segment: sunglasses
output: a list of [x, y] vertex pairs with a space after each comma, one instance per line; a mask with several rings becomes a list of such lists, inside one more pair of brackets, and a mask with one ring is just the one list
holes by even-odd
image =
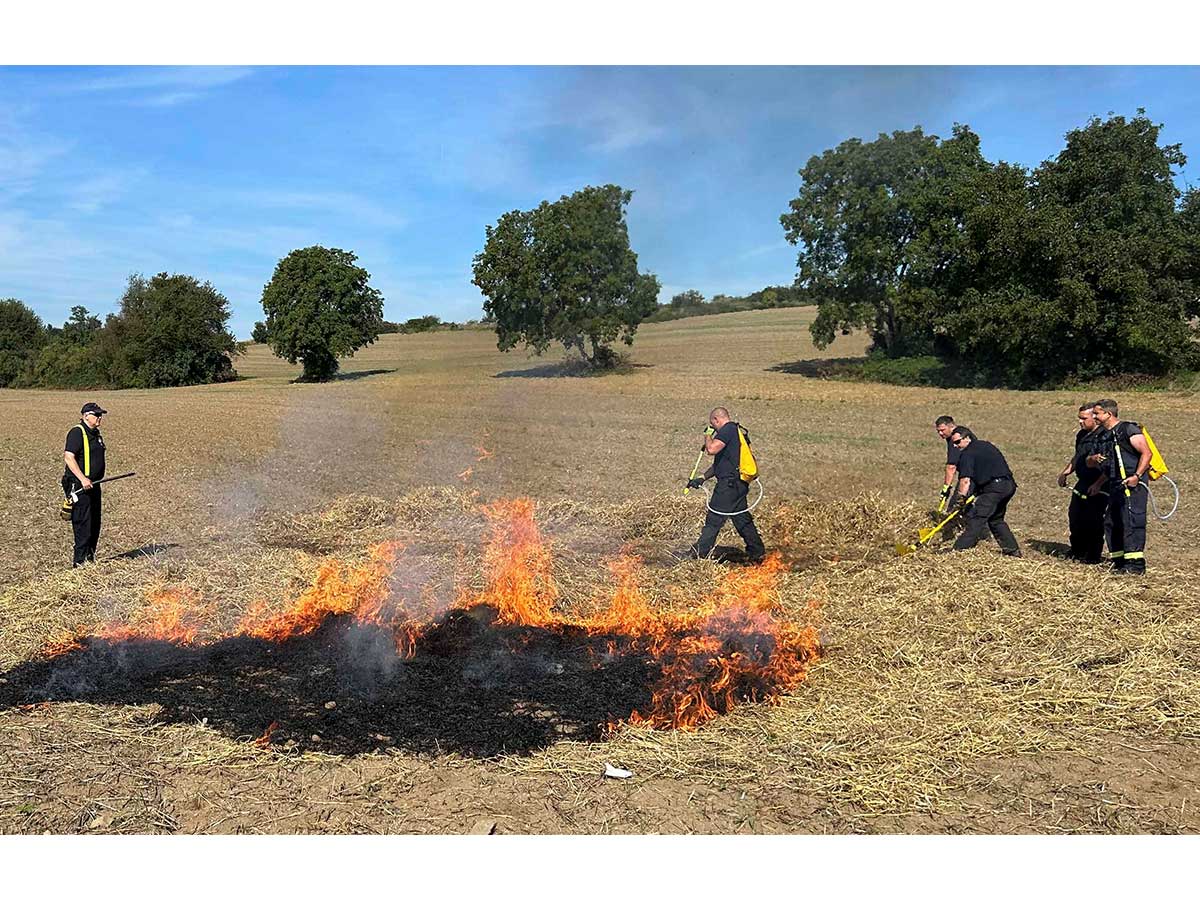
[[952, 443], [953, 445], [957, 446], [963, 443], [967, 439], [960, 436], [960, 438], [953, 440]]

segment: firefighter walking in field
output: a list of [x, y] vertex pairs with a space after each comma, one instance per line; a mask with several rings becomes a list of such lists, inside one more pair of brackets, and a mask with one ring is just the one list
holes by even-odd
[[[1152, 452], [1139, 424], [1119, 419], [1117, 401], [1105, 398], [1094, 405], [1095, 417], [1104, 430], [1102, 449], [1088, 458], [1095, 464], [1104, 466], [1106, 486], [1109, 495], [1105, 520], [1105, 534], [1114, 571], [1121, 574], [1142, 575], [1145, 571], [1145, 553], [1148, 491], [1147, 474], [1152, 460]], [[1092, 491], [1099, 495], [1100, 489], [1097, 484]]]
[[747, 558], [753, 562], [761, 562], [765, 555], [765, 548], [746, 505], [750, 483], [742, 478], [740, 465], [741, 449], [744, 432], [739, 424], [731, 420], [728, 410], [717, 406], [709, 415], [709, 428], [705, 429], [704, 449], [713, 459], [712, 465], [699, 477], [691, 479], [688, 483], [689, 488], [699, 488], [707, 478], [715, 478], [717, 483], [709, 502], [709, 509], [701, 534], [687, 555], [705, 559], [712, 553], [719, 532], [728, 519], [745, 543]]
[[[1017, 540], [1005, 520], [1007, 507], [1017, 488], [1011, 470], [999, 449], [989, 442], [974, 438], [966, 428], [958, 427], [952, 432], [951, 439], [960, 452], [957, 468], [959, 478], [957, 494], [952, 505], [965, 505], [965, 527], [954, 543], [954, 551], [971, 549], [982, 539], [985, 529], [990, 530], [1005, 556], [1022, 556]], [[973, 495], [975, 499], [968, 504], [968, 498]]]
[[101, 419], [107, 412], [96, 403], [88, 402], [82, 407], [80, 423], [71, 428], [67, 435], [63, 454], [65, 466], [61, 484], [68, 499], [75, 492], [75, 499], [69, 509], [74, 536], [73, 566], [77, 567], [86, 562], [94, 562], [102, 518], [102, 487], [92, 482], [102, 479], [105, 473], [105, 444], [100, 432]]
[[1079, 407], [1077, 415], [1079, 427], [1075, 440], [1074, 454], [1058, 477], [1059, 487], [1066, 487], [1070, 475], [1075, 474], [1076, 480], [1068, 510], [1068, 520], [1070, 532], [1070, 558], [1088, 564], [1101, 563], [1105, 532], [1104, 520], [1109, 496], [1104, 488], [1107, 478], [1102, 469], [1089, 464], [1088, 459], [1101, 451], [1104, 431], [1094, 413], [1094, 403], [1088, 403]]

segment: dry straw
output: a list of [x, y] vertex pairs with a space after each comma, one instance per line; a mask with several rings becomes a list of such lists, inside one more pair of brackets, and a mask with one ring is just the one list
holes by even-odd
[[[484, 765], [494, 773], [545, 778], [563, 791], [614, 761], [645, 779], [664, 778], [802, 794], [846, 820], [960, 809], [983, 778], [981, 762], [1051, 751], [1085, 752], [1098, 739], [1124, 734], [1167, 743], [1200, 738], [1200, 634], [1193, 591], [1182, 578], [1152, 571], [1145, 579], [1115, 579], [1104, 570], [1030, 554], [1024, 560], [1003, 559], [990, 544], [960, 555], [938, 547], [898, 559], [891, 548], [923, 524], [921, 511], [866, 494], [839, 502], [778, 502], [758, 517], [764, 536], [794, 564], [779, 586], [783, 609], [795, 622], [811, 622], [815, 600], [826, 655], [792, 695], [773, 705], [746, 704], [694, 734], [626, 727], [604, 742], [564, 740], [529, 755], [500, 755]], [[186, 587], [213, 604], [218, 631], [266, 596], [283, 603], [304, 588], [324, 553], [355, 560], [375, 541], [395, 537], [407, 543], [405, 565], [420, 567], [433, 594], [479, 584], [479, 546], [487, 525], [474, 494], [430, 488], [397, 498], [347, 497], [317, 514], [257, 521], [255, 544], [211, 542], [175, 556], [111, 562], [80, 572], [50, 574], [7, 588], [0, 596], [0, 660], [6, 670], [37, 655], [41, 647], [77, 629], [130, 619], [154, 588]], [[123, 769], [125, 803], [53, 821], [27, 798], [46, 770], [69, 759], [81, 778], [120, 764], [111, 748], [137, 746], [149, 769], [222, 771], [225, 766], [282, 785], [303, 765], [341, 773], [347, 804], [368, 803], [373, 780], [396, 777], [413, 763], [396, 750], [352, 759], [264, 751], [197, 725], [154, 725], [152, 711], [64, 703], [46, 711], [1, 711], [0, 822], [5, 829], [175, 830], [169, 804], [138, 793], [137, 772]], [[554, 549], [561, 606], [586, 615], [613, 584], [608, 561], [622, 551], [646, 557], [641, 587], [654, 608], [676, 608], [691, 602], [720, 577], [720, 565], [707, 560], [673, 564], [667, 552], [688, 546], [699, 526], [699, 506], [674, 494], [609, 507], [565, 499], [540, 505], [537, 520]], [[245, 808], [229, 813], [258, 831], [301, 827], [278, 805], [256, 820]], [[446, 765], [469, 764], [451, 754]]]

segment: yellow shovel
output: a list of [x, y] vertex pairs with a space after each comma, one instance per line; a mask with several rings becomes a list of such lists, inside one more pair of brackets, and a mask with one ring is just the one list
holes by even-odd
[[897, 543], [895, 547], [896, 555], [905, 555], [916, 551], [919, 547], [924, 545], [975, 500], [975, 496], [973, 495], [967, 499], [965, 504], [954, 511], [935, 526], [920, 528], [918, 532], [919, 539], [916, 543], [906, 544]]

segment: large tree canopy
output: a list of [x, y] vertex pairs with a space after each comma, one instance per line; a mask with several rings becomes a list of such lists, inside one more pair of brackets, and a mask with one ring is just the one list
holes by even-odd
[[[202, 283], [190, 275], [161, 273], [148, 280], [139, 275], [131, 275], [117, 315], [111, 316], [97, 338], [105, 348], [100, 355], [107, 360], [109, 381], [124, 386], [155, 387], [222, 382], [235, 378], [231, 357], [238, 352], [237, 341], [227, 327], [229, 316], [228, 301], [208, 282]], [[93, 320], [82, 307], [77, 307], [64, 330], [70, 338], [75, 332], [87, 335], [94, 331]]]
[[962, 125], [944, 143], [917, 130], [886, 135], [867, 145], [853, 140], [808, 161], [800, 194], [782, 220], [788, 240], [803, 242], [797, 282], [812, 288], [821, 308], [812, 332], [819, 346], [833, 341], [836, 331], [867, 326], [878, 348], [893, 356], [935, 353], [964, 381], [1029, 387], [1126, 373], [1157, 374], [1196, 367], [1200, 284], [1196, 251], [1200, 244], [1200, 199], [1180, 196], [1172, 178], [1185, 161], [1179, 145], [1158, 145], [1159, 128], [1140, 112], [1133, 118], [1094, 119], [1067, 134], [1064, 151], [1031, 172], [1019, 166], [983, 160], [976, 137]]
[[918, 128], [881, 135], [873, 142], [850, 139], [810, 160], [801, 171], [802, 189], [780, 220], [789, 243], [801, 243], [797, 283], [817, 297], [819, 310], [811, 331], [818, 346], [827, 346], [839, 331], [868, 327], [876, 345], [892, 353], [904, 350], [909, 342], [900, 309], [914, 294], [933, 282], [952, 262], [959, 249], [962, 217], [970, 199], [962, 189], [964, 175], [988, 168], [979, 150], [979, 138], [964, 126], [955, 126], [953, 138], [943, 142]]
[[356, 254], [339, 249], [312, 246], [294, 251], [279, 262], [262, 296], [266, 340], [276, 354], [294, 364], [299, 361], [303, 367], [302, 381], [326, 381], [333, 377], [339, 366], [338, 360], [375, 341], [383, 324], [383, 296], [369, 285], [369, 272], [356, 265]]
[[624, 212], [633, 192], [609, 185], [601, 187], [588, 187], [554, 202], [544, 202], [532, 211], [515, 210], [503, 215], [494, 226], [487, 226], [484, 250], [474, 258], [474, 282], [485, 295], [484, 312], [496, 322], [499, 349], [507, 351], [522, 341], [540, 355], [555, 340], [576, 351], [594, 367], [610, 366], [616, 358], [609, 345], [619, 338], [630, 346], [639, 323], [655, 309], [660, 284], [655, 276], [637, 271], [637, 257], [630, 247]]

